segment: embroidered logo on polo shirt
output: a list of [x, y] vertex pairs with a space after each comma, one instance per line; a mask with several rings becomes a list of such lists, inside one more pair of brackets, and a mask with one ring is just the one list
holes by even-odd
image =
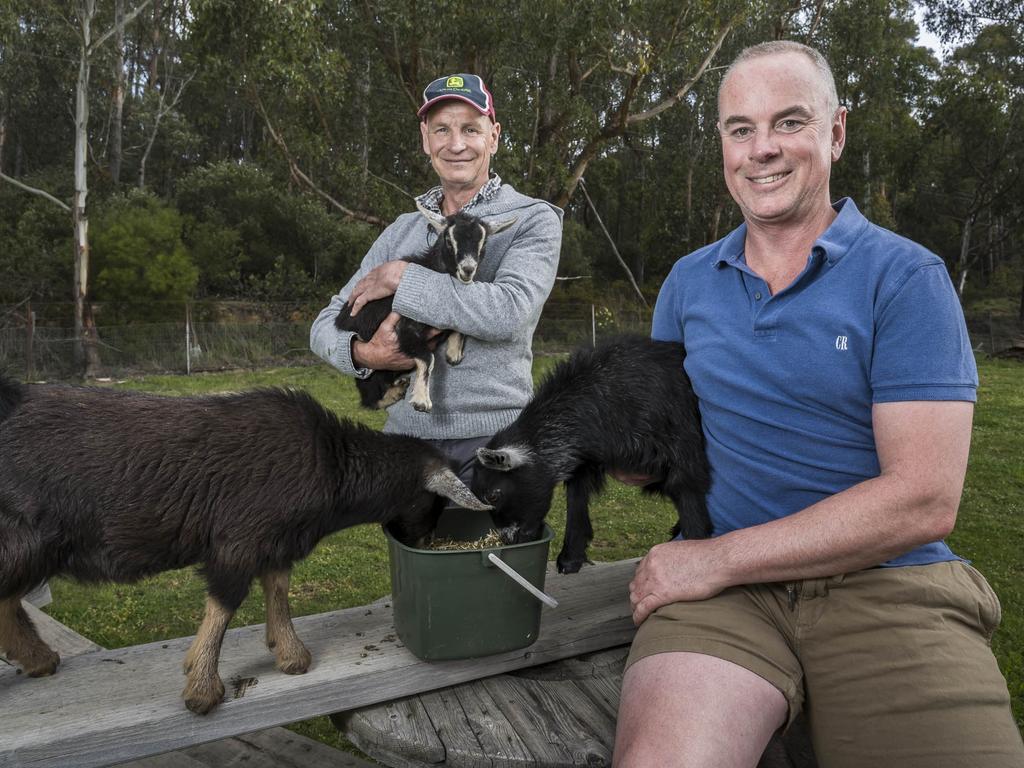
[[848, 337], [844, 335], [840, 335], [836, 337], [835, 344], [835, 348], [840, 351], [848, 351]]

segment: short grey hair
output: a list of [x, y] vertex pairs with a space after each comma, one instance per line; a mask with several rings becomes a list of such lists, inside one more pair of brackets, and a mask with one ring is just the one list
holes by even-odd
[[825, 93], [829, 114], [834, 115], [840, 106], [833, 73], [829, 63], [821, 53], [816, 49], [798, 42], [789, 40], [778, 40], [764, 42], [743, 49], [730, 64], [723, 77], [719, 86], [718, 95], [720, 99], [722, 87], [732, 72], [739, 64], [754, 59], [767, 56], [789, 53], [796, 53], [806, 56], [815, 66], [825, 87]]

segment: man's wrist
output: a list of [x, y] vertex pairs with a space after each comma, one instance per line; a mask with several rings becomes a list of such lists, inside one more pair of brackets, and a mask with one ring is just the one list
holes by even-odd
[[363, 351], [367, 344], [359, 339], [353, 333], [350, 349], [350, 355], [355, 373], [358, 378], [365, 378], [372, 370], [372, 366], [369, 365], [363, 354]]

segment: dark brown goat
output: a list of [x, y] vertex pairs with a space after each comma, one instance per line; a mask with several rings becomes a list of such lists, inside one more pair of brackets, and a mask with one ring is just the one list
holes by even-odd
[[41, 640], [20, 604], [21, 597], [45, 579], [61, 574], [85, 581], [131, 582], [162, 571], [201, 563], [208, 590], [205, 616], [185, 660], [187, 683], [183, 696], [190, 711], [206, 713], [221, 701], [225, 689], [217, 671], [224, 631], [257, 576], [266, 592], [267, 645], [275, 654], [278, 668], [289, 674], [305, 673], [312, 659], [291, 625], [287, 588], [293, 563], [306, 557], [326, 534], [361, 523], [387, 523], [397, 537], [412, 544], [433, 529], [446, 497], [465, 507], [485, 509], [451, 471], [444, 456], [421, 439], [380, 433], [338, 418], [302, 392], [267, 389], [221, 396], [177, 398], [85, 387], [21, 386], [0, 377], [0, 627], [0, 648], [31, 677], [52, 674], [60, 657]]

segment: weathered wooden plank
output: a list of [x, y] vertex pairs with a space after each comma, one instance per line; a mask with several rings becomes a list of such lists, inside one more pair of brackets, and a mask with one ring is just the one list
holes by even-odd
[[585, 679], [579, 679], [574, 681], [583, 693], [588, 696], [603, 713], [613, 722], [617, 719], [619, 701], [621, 692], [621, 676], [602, 676]]
[[[551, 575], [545, 588], [561, 602], [557, 609], [545, 609], [540, 637], [532, 647], [479, 659], [423, 663], [395, 641], [391, 608], [355, 608], [296, 619], [296, 629], [313, 655], [314, 665], [306, 675], [290, 676], [278, 672], [264, 646], [263, 624], [231, 630], [225, 637], [220, 672], [227, 688], [226, 702], [204, 718], [187, 712], [181, 702], [181, 664], [191, 637], [108, 651], [98, 651], [67, 660], [52, 678], [28, 679], [0, 668], [0, 767], [76, 767], [90, 768], [160, 753], [341, 710], [347, 710], [630, 642], [634, 633], [626, 590], [637, 561], [629, 560], [589, 567], [585, 577]], [[43, 717], [48, 728], [36, 727]]]
[[623, 646], [581, 655], [563, 660], [557, 663], [528, 668], [516, 671], [514, 675], [539, 680], [573, 680], [603, 677], [610, 674], [621, 676], [625, 660], [630, 646]]
[[540, 681], [509, 676], [502, 676], [481, 681], [532, 752], [539, 766], [598, 766], [611, 764], [611, 755], [606, 736], [609, 730], [614, 734], [614, 721], [609, 722], [603, 713], [570, 681]]
[[[206, 768], [342, 768], [373, 768], [373, 764], [355, 756], [330, 747], [302, 735], [283, 728], [273, 728], [260, 732], [196, 746], [173, 754], [185, 756], [189, 759], [197, 761]], [[131, 768], [136, 768], [137, 763], [133, 763]]]
[[240, 736], [230, 741], [240, 741], [260, 750], [265, 754], [274, 756], [277, 761], [274, 765], [290, 768], [375, 768], [376, 764], [355, 755], [328, 746], [320, 742], [284, 728], [273, 728]]
[[38, 608], [44, 607], [52, 602], [52, 593], [48, 582], [45, 582], [38, 586], [30, 592], [24, 597], [24, 601], [32, 604]]
[[485, 750], [481, 745], [456, 694], [457, 689], [475, 686], [472, 682], [441, 690], [422, 694], [418, 697], [422, 704], [429, 723], [444, 747], [446, 767], [451, 766], [478, 768], [492, 768], [493, 763], [488, 757], [484, 757]]
[[[432, 723], [418, 697], [412, 696], [341, 715], [342, 721], [340, 725], [351, 742], [364, 752], [371, 755], [382, 749], [390, 752], [397, 751], [412, 760], [429, 764], [443, 762], [446, 756], [445, 748], [435, 731]], [[401, 749], [396, 750], [395, 745], [400, 745]]]
[[[460, 685], [453, 690], [466, 721], [480, 745], [482, 755], [490, 756], [493, 768], [516, 768], [535, 764], [533, 755], [500, 708], [493, 699], [481, 681]], [[459, 767], [474, 768], [476, 764], [468, 749], [459, 750], [449, 745], [449, 751], [460, 756]], [[448, 691], [437, 691], [423, 696], [444, 696]], [[427, 711], [433, 717], [437, 707], [431, 705]]]
[[[210, 764], [193, 758], [180, 751], [144, 758], [128, 763], [121, 763], [111, 768], [211, 768]], [[74, 766], [75, 762], [69, 762], [67, 766]]]

